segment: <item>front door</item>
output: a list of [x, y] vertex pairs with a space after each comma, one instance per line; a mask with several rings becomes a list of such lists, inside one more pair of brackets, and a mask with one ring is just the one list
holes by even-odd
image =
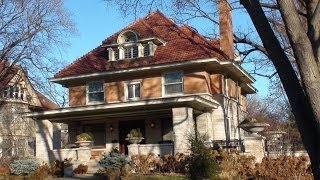
[[[145, 136], [145, 124], [144, 120], [131, 120], [133, 121], [129, 121], [119, 122], [119, 142], [120, 146], [119, 149], [120, 153], [128, 155], [128, 149], [127, 145], [129, 145], [128, 141], [125, 140], [128, 133], [133, 129], [139, 128], [143, 135], [144, 138]], [[145, 143], [144, 139], [141, 143]]]

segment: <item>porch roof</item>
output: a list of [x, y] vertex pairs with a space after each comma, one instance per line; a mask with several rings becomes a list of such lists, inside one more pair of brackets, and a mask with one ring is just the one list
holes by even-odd
[[62, 108], [55, 110], [49, 110], [40, 112], [36, 112], [26, 113], [25, 116], [39, 120], [43, 120], [46, 119], [55, 122], [62, 122], [67, 123], [71, 121], [86, 121], [102, 119], [106, 120], [117, 117], [120, 118], [132, 116], [148, 115], [152, 114], [153, 115], [171, 112], [171, 108], [178, 107], [189, 107], [193, 108], [195, 113], [203, 112], [207, 112], [211, 111], [220, 105], [213, 99], [211, 95], [205, 94], [200, 95], [187, 95], [171, 97], [166, 97], [135, 101], [120, 102], [116, 103], [91, 105], [81, 106]]

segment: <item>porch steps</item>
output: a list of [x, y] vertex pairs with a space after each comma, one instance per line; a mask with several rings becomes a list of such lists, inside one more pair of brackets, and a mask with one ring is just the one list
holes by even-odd
[[91, 174], [97, 173], [96, 172], [100, 169], [104, 169], [99, 165], [98, 161], [100, 160], [92, 159], [88, 161], [72, 161], [73, 167], [75, 168], [79, 166], [77, 165], [83, 164], [88, 166], [88, 172], [86, 173]]
[[96, 160], [101, 159], [102, 155], [105, 151], [106, 150], [91, 150], [91, 158], [89, 159], [94, 160]]

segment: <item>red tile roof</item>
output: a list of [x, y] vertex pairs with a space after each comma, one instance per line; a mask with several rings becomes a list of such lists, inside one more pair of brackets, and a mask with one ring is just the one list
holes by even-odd
[[[185, 25], [180, 27], [171, 20], [165, 17], [161, 12], [157, 11], [150, 14], [143, 19], [139, 19], [123, 29], [103, 41], [103, 45], [99, 46], [77, 60], [59, 72], [54, 77], [56, 78], [100, 72], [137, 67], [160, 64], [185, 61], [215, 57], [221, 60], [228, 60], [227, 56], [220, 49], [218, 40], [209, 41], [202, 36], [193, 29]], [[136, 32], [141, 39], [153, 37], [159, 38], [165, 41], [165, 45], [158, 46], [153, 57], [146, 57], [113, 61], [108, 61], [107, 52], [107, 48], [102, 46], [109, 44], [116, 44], [118, 35], [127, 30], [132, 30]]]
[[0, 62], [0, 89], [4, 88], [11, 80], [15, 75], [18, 71], [20, 69], [16, 66], [13, 66], [6, 76], [5, 74], [5, 77], [2, 77], [6, 71], [9, 67], [9, 62], [6, 60], [4, 60]]
[[41, 93], [36, 90], [35, 91], [37, 96], [43, 108], [48, 109], [58, 109], [59, 107], [58, 105], [54, 103]]

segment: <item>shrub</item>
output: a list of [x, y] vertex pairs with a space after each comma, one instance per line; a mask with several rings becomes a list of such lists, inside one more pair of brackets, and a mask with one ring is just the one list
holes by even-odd
[[189, 159], [189, 164], [188, 177], [191, 179], [213, 179], [217, 176], [218, 166], [217, 162], [214, 160], [210, 149], [206, 147], [204, 142], [207, 138], [208, 137], [204, 136], [198, 134], [197, 136], [192, 136], [192, 135], [188, 137], [188, 140], [191, 145], [191, 153]]
[[119, 169], [119, 170], [127, 164], [130, 164], [130, 160], [129, 160], [128, 156], [112, 152], [108, 154], [103, 154], [101, 160], [100, 158], [99, 164], [105, 169]]
[[188, 164], [188, 160], [187, 162], [188, 156], [185, 155], [181, 153], [178, 153], [173, 156], [171, 155], [165, 155], [157, 162], [157, 166], [160, 170], [161, 172], [170, 173], [185, 173], [187, 172]]
[[264, 157], [261, 163], [257, 164], [255, 168], [255, 172], [254, 176], [258, 178], [267, 179], [312, 179], [312, 174], [310, 169], [310, 165], [308, 162], [308, 158], [304, 157], [280, 156], [276, 158], [266, 157]]
[[93, 141], [93, 137], [92, 133], [82, 133], [76, 136], [77, 141]]
[[88, 166], [83, 164], [79, 164], [81, 165], [78, 165], [78, 167], [74, 169], [74, 173], [77, 174], [83, 174], [87, 173], [88, 169]]
[[8, 167], [6, 166], [0, 166], [0, 175], [6, 175], [10, 173], [10, 171]]
[[119, 176], [125, 176], [125, 177], [129, 175], [130, 170], [130, 166], [131, 162], [128, 156], [113, 152], [108, 153], [110, 154], [103, 154], [101, 159], [100, 159], [99, 163], [104, 169], [100, 171], [100, 174], [103, 174], [107, 179], [111, 179], [117, 177], [116, 179], [121, 177]]
[[156, 168], [157, 158], [154, 154], [151, 153], [147, 155], [135, 155], [131, 156], [132, 163], [135, 165], [136, 171], [137, 172], [144, 174], [150, 173], [151, 170]]
[[255, 161], [254, 163], [255, 157], [251, 156], [242, 155], [241, 156], [239, 151], [231, 149], [229, 153], [225, 150], [214, 150], [212, 151], [213, 157], [214, 160], [218, 163], [220, 172], [219, 177], [223, 179], [246, 179], [252, 177], [254, 173]]
[[40, 165], [39, 164], [36, 160], [32, 159], [28, 159], [24, 160], [16, 160], [11, 164], [10, 165], [10, 170], [12, 174], [19, 175], [29, 174], [34, 172], [38, 169]]

